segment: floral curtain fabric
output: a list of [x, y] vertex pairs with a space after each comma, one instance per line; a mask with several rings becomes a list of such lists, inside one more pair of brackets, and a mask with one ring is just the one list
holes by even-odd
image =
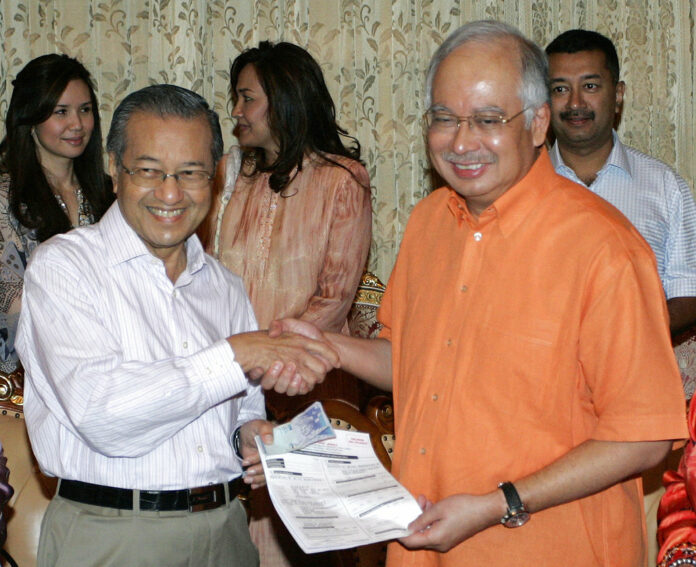
[[693, 94], [695, 78], [692, 33], [696, 0], [178, 0], [0, 0], [0, 26], [4, 55], [0, 60], [0, 118], [6, 113], [15, 74], [32, 58], [48, 52], [64, 52], [81, 59], [96, 80], [105, 134], [114, 108], [128, 92], [149, 84], [168, 82], [191, 88], [206, 97], [220, 114], [227, 147], [233, 143], [228, 87], [229, 64], [240, 51], [264, 39], [290, 41], [306, 47], [322, 65], [337, 108], [339, 123], [360, 140], [373, 187], [374, 223], [370, 267], [384, 281], [390, 273], [405, 225], [413, 205], [432, 189], [422, 127], [424, 76], [431, 53], [454, 28], [473, 19], [498, 19], [516, 26], [543, 46], [559, 33], [574, 27], [593, 29], [612, 37], [618, 49], [627, 92], [620, 135], [628, 143], [675, 166], [693, 187], [696, 174]]

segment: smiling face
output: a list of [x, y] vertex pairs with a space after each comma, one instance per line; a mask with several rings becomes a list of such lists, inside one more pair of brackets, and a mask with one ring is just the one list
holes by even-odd
[[604, 52], [597, 50], [572, 53], [554, 53], [549, 56], [551, 91], [552, 126], [560, 147], [581, 154], [588, 154], [594, 152], [609, 152], [612, 145], [612, 129], [623, 100], [625, 86], [622, 80], [615, 84], [607, 65]]
[[[465, 198], [470, 212], [477, 216], [524, 176], [533, 164], [538, 154], [537, 147], [543, 143], [549, 119], [549, 111], [546, 104], [536, 110], [530, 129], [526, 128], [524, 115], [502, 125], [497, 132], [484, 133], [470, 128], [465, 120], [453, 131], [440, 131], [430, 128], [427, 137], [430, 157], [434, 167], [452, 189]], [[499, 40], [491, 43], [468, 42], [458, 47], [442, 61], [433, 80], [431, 109], [446, 111], [462, 117], [476, 113], [489, 112], [511, 117], [523, 109], [519, 94], [521, 79], [518, 58], [510, 55], [517, 53], [517, 47], [512, 40]]]
[[48, 119], [34, 127], [34, 138], [40, 162], [45, 166], [56, 160], [75, 159], [83, 153], [90, 139], [94, 126], [94, 111], [88, 86], [82, 80], [76, 79], [68, 83], [51, 115]]
[[209, 211], [211, 200], [211, 181], [196, 189], [181, 189], [173, 177], [169, 177], [156, 188], [144, 188], [135, 184], [132, 176], [124, 171], [124, 167], [133, 170], [137, 168], [156, 169], [166, 173], [178, 173], [188, 170], [202, 170], [211, 175], [215, 171], [211, 153], [212, 137], [209, 123], [204, 116], [187, 119], [171, 116], [164, 118], [144, 112], [136, 112], [130, 117], [125, 130], [126, 145], [120, 168], [116, 155], [110, 154], [110, 171], [121, 212], [152, 254], [164, 261], [168, 274], [175, 273], [177, 267], [185, 266], [185, 241], [197, 228]]
[[264, 149], [266, 155], [266, 162], [273, 161], [278, 152], [278, 144], [273, 136], [268, 122], [269, 104], [268, 98], [261, 85], [253, 65], [247, 64], [239, 74], [237, 83], [234, 87], [236, 101], [232, 113], [233, 117], [237, 119], [237, 125], [235, 131], [241, 145], [247, 147]]

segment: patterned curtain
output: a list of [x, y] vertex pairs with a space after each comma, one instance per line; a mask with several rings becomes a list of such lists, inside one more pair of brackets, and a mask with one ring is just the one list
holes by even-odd
[[340, 123], [360, 140], [373, 187], [374, 235], [369, 267], [385, 280], [391, 271], [405, 225], [413, 205], [431, 189], [422, 125], [424, 74], [431, 54], [448, 33], [466, 21], [495, 18], [514, 25], [543, 46], [560, 32], [575, 27], [594, 29], [613, 38], [619, 52], [627, 93], [620, 135], [628, 143], [675, 166], [693, 187], [696, 174], [693, 94], [695, 81], [692, 33], [696, 0], [341, 0], [0, 0], [0, 32], [5, 56], [0, 59], [0, 118], [6, 113], [15, 74], [32, 58], [48, 52], [63, 52], [78, 57], [93, 74], [96, 81], [105, 133], [115, 106], [129, 92], [149, 84], [168, 82], [191, 88], [209, 99], [221, 116], [226, 145], [233, 144], [228, 87], [229, 64], [240, 51], [264, 39], [290, 41], [306, 47], [321, 63], [337, 107]]

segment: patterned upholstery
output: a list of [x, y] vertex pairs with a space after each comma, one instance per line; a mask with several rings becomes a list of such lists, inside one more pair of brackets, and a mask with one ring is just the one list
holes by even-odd
[[352, 306], [348, 318], [348, 323], [351, 335], [364, 338], [374, 338], [378, 333], [381, 328], [381, 324], [376, 320], [376, 313], [385, 290], [385, 287], [379, 279], [373, 274], [369, 272], [365, 272], [362, 277]]
[[679, 368], [681, 373], [685, 394], [687, 400], [691, 399], [696, 389], [696, 325], [673, 338], [673, 346]]

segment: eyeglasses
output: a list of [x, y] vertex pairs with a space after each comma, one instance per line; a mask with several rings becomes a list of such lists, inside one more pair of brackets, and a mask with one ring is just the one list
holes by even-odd
[[498, 132], [502, 126], [510, 122], [527, 111], [530, 107], [528, 107], [507, 119], [501, 114], [486, 112], [476, 113], [469, 116], [461, 117], [445, 111], [437, 110], [428, 110], [425, 114], [425, 118], [428, 129], [441, 132], [451, 132], [459, 128], [461, 123], [467, 122], [470, 129], [482, 134], [490, 134]]
[[205, 187], [214, 176], [203, 170], [184, 170], [170, 174], [158, 169], [148, 168], [139, 168], [129, 169], [121, 165], [122, 170], [132, 177], [133, 183], [142, 188], [154, 188], [158, 187], [164, 183], [168, 177], [173, 177], [180, 189], [197, 189]]

